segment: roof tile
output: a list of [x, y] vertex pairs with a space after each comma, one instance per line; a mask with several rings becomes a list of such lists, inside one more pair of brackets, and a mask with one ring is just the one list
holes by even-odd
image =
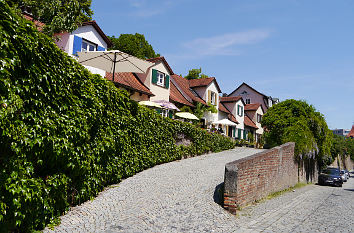
[[246, 115], [244, 117], [244, 123], [245, 125], [253, 128], [258, 129], [258, 128], [254, 122]]
[[[115, 73], [114, 82], [116, 85], [139, 92], [140, 93], [146, 94], [150, 96], [151, 96], [155, 95], [142, 83], [141, 82], [133, 73], [129, 72], [122, 72], [118, 73]], [[106, 73], [105, 79], [112, 81], [112, 73]]]

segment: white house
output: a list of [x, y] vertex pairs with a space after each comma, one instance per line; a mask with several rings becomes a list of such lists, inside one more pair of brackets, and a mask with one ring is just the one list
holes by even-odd
[[264, 114], [264, 111], [262, 105], [258, 103], [254, 104], [246, 104], [245, 109], [245, 114], [254, 122], [257, 127], [257, 128], [255, 131], [255, 139], [257, 142], [261, 139], [260, 138], [264, 131], [261, 125], [261, 121]]
[[233, 96], [231, 97], [221, 97], [220, 100], [222, 104], [226, 107], [235, 118], [238, 123], [236, 127], [235, 137], [239, 139], [245, 139], [247, 138], [245, 129], [244, 124], [245, 110], [244, 112], [245, 104], [241, 96]]
[[243, 83], [238, 87], [230, 94], [228, 96], [232, 97], [233, 96], [241, 96], [244, 101], [245, 104], [252, 104], [259, 103], [262, 105], [264, 112], [266, 112], [268, 108], [273, 107], [271, 106], [279, 102], [279, 98], [273, 98], [270, 96], [268, 96], [259, 92], [247, 84]]
[[[112, 44], [108, 37], [104, 34], [100, 27], [99, 27], [95, 21], [88, 21], [90, 22], [85, 22], [81, 25], [74, 31], [70, 33], [66, 32], [54, 35], [58, 38], [57, 39], [56, 43], [58, 47], [70, 55], [70, 56], [77, 57], [77, 52], [86, 51], [106, 51]], [[85, 66], [88, 70], [89, 69], [92, 73], [99, 74], [103, 77], [105, 76], [105, 71], [98, 69], [93, 67]]]

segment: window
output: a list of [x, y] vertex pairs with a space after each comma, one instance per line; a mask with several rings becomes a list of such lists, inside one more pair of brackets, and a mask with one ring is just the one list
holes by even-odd
[[243, 106], [239, 105], [237, 105], [237, 112], [238, 116], [242, 117], [243, 115]]
[[97, 45], [87, 41], [83, 39], [82, 42], [82, 47], [81, 51], [96, 51], [97, 49]]
[[155, 84], [162, 86], [164, 86], [165, 82], [165, 74], [160, 72], [157, 72], [157, 83]]
[[211, 104], [216, 105], [216, 93], [215, 92], [211, 92]]
[[250, 104], [251, 103], [250, 99], [246, 99], [245, 103], [246, 101], [246, 104]]
[[262, 117], [262, 115], [257, 113], [257, 122], [260, 123], [261, 123]]

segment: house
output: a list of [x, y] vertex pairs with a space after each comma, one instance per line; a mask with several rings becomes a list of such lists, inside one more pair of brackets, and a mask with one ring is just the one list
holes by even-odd
[[346, 137], [354, 138], [354, 125], [353, 125], [350, 131]]
[[[245, 109], [245, 104], [241, 96], [231, 96], [229, 97], [220, 97], [220, 101], [223, 106], [234, 116], [237, 123], [237, 125], [235, 129], [235, 134], [232, 136], [239, 139], [247, 139], [247, 133], [246, 135], [244, 120], [245, 122], [245, 114], [244, 107]], [[221, 117], [219, 120], [222, 119]]]
[[266, 112], [268, 108], [272, 107], [275, 104], [279, 102], [279, 98], [273, 98], [264, 94], [259, 92], [247, 84], [243, 83], [232, 92], [227, 96], [241, 96], [245, 103], [246, 104], [250, 104], [259, 103], [262, 105], [264, 112]]
[[[219, 103], [218, 114], [218, 120], [227, 119], [236, 124], [239, 124], [239, 122], [237, 121], [235, 116], [226, 108], [224, 104], [220, 101]], [[237, 133], [237, 128], [236, 126], [224, 125], [222, 128], [225, 134], [226, 135], [230, 137], [235, 138], [238, 136]], [[214, 126], [217, 127], [219, 126]]]
[[347, 136], [349, 134], [350, 130], [348, 129], [336, 129], [332, 130], [333, 134], [340, 136]]
[[[245, 113], [247, 117], [248, 118], [253, 122], [252, 126], [251, 127], [248, 123], [248, 127], [252, 128], [256, 130], [253, 133], [251, 129], [250, 132], [252, 133], [256, 142], [259, 142], [264, 131], [261, 125], [261, 121], [264, 114], [263, 106], [259, 103], [254, 103], [256, 104], [246, 104], [245, 107]], [[254, 128], [254, 124], [257, 127], [255, 128]]]
[[[55, 42], [59, 48], [71, 56], [77, 59], [77, 52], [88, 51], [105, 51], [112, 46], [112, 42], [109, 39], [104, 33], [95, 21], [88, 21], [90, 22], [85, 22], [80, 25], [77, 29], [70, 33], [66, 32], [54, 35], [57, 37], [57, 41]], [[84, 66], [94, 74], [99, 74], [103, 77], [105, 77], [106, 72], [97, 68], [92, 67], [88, 66]]]

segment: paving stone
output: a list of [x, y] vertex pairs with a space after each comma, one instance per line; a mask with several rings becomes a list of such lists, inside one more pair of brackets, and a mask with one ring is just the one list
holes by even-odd
[[354, 178], [351, 179], [340, 188], [327, 186], [309, 185], [297, 190], [258, 204], [249, 206], [238, 212], [238, 217], [232, 215], [215, 202], [213, 197], [216, 187], [223, 182], [226, 163], [251, 155], [260, 151], [252, 148], [235, 148], [235, 149], [218, 153], [205, 155], [160, 165], [139, 173], [103, 191], [93, 200], [72, 208], [67, 214], [61, 217], [61, 224], [53, 229], [46, 228], [44, 232], [191, 232], [328, 232], [354, 232], [354, 212]]

